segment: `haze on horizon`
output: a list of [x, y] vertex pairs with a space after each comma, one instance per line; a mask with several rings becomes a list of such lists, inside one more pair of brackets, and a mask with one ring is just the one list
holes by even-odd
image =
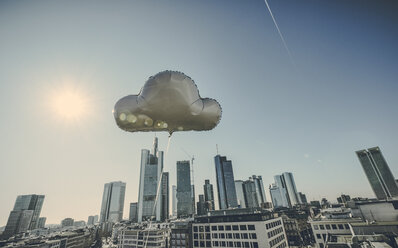
[[[221, 123], [210, 132], [181, 132], [173, 134], [168, 154], [165, 158], [165, 171], [170, 171], [170, 186], [176, 183], [176, 160], [190, 160], [184, 151], [195, 156], [195, 181], [197, 194], [202, 194], [204, 181], [209, 178], [215, 187], [214, 159], [217, 143], [220, 153], [232, 160], [235, 179], [245, 179], [252, 175], [262, 175], [267, 192], [274, 175], [287, 171], [293, 172], [298, 190], [306, 194], [309, 200], [325, 198], [334, 201], [342, 192], [352, 196], [375, 197], [355, 154], [356, 150], [376, 146], [380, 147], [394, 175], [398, 178], [398, 137], [396, 129], [398, 125], [398, 69], [398, 28], [397, 3], [393, 1], [322, 1], [306, 0], [268, 1], [294, 60], [293, 66], [266, 7], [264, 1], [119, 1], [0, 1], [0, 114], [0, 138], [0, 226], [4, 226], [18, 194], [45, 194], [41, 216], [47, 217], [47, 223], [58, 223], [66, 217], [87, 221], [87, 216], [99, 214], [104, 183], [120, 180], [127, 183], [124, 216], [128, 216], [128, 204], [138, 199], [140, 149], [151, 149], [154, 133], [126, 133], [117, 128], [112, 115], [113, 106], [120, 97], [130, 94], [137, 94], [150, 76], [167, 69], [181, 71], [192, 78], [198, 86], [201, 96], [217, 99], [223, 108]], [[166, 149], [168, 133], [157, 133], [162, 151]]]

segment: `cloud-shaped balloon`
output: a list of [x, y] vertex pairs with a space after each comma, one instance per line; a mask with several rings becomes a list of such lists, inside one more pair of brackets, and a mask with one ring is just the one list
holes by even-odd
[[149, 78], [146, 82], [138, 95], [129, 95], [118, 100], [114, 109], [114, 115], [117, 125], [122, 129], [129, 132], [150, 131], [168, 131], [170, 134], [176, 131], [192, 131], [212, 130], [220, 121], [222, 112], [220, 104], [216, 100], [208, 98], [201, 98], [197, 86], [191, 78], [180, 72], [172, 71], [163, 71]]

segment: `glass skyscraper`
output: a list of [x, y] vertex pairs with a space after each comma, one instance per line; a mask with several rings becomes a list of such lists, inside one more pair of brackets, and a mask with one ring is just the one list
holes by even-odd
[[216, 175], [218, 191], [219, 207], [221, 209], [225, 209], [238, 207], [236, 192], [234, 177], [232, 165], [232, 162], [224, 156], [216, 155], [215, 158]]
[[123, 210], [124, 206], [125, 194], [126, 183], [120, 181], [107, 183], [104, 186], [100, 216], [100, 223], [107, 222], [111, 222], [115, 223], [121, 221], [123, 217]]
[[298, 199], [298, 194], [293, 176], [293, 174], [289, 172], [286, 172], [281, 175], [274, 176], [275, 183], [270, 188], [270, 192], [274, 208], [285, 207], [292, 207], [302, 202]]
[[205, 183], [203, 187], [204, 189], [204, 199], [206, 203], [206, 207], [209, 212], [209, 210], [213, 210], [215, 209], [214, 194], [213, 186], [214, 185], [210, 184], [210, 180], [205, 180]]
[[356, 152], [362, 166], [372, 188], [378, 200], [382, 200], [394, 197], [398, 197], [398, 187], [393, 175], [388, 165], [383, 156], [379, 147], [374, 147], [367, 150], [361, 150]]
[[[154, 217], [156, 221], [163, 221], [164, 217], [162, 213], [164, 212], [163, 204], [163, 200], [164, 196], [163, 191], [165, 185], [160, 182], [162, 176], [163, 166], [163, 151], [158, 151], [158, 138], [155, 136], [152, 153], [148, 150], [142, 148], [141, 155], [140, 182], [139, 185], [138, 210], [138, 222], [142, 222], [144, 220], [148, 220]], [[161, 192], [157, 192], [159, 183], [161, 183], [159, 190]], [[167, 180], [167, 188], [168, 186], [168, 178]], [[165, 183], [166, 181], [161, 180]], [[158, 202], [155, 204], [156, 200]]]
[[177, 161], [177, 213], [177, 217], [183, 217], [192, 216], [193, 212], [192, 192], [190, 172], [190, 161]]

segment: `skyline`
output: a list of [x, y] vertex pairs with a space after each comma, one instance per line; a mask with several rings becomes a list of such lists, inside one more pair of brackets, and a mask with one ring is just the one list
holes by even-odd
[[[167, 69], [182, 71], [196, 82], [201, 95], [217, 99], [224, 110], [219, 124], [213, 131], [175, 133], [171, 138], [170, 148], [164, 162], [164, 170], [170, 173], [170, 186], [176, 183], [176, 161], [191, 159], [184, 151], [194, 156], [196, 195], [203, 194], [202, 187], [206, 178], [216, 186], [214, 162], [217, 144], [222, 155], [233, 161], [235, 180], [261, 174], [269, 202], [268, 185], [273, 182], [273, 176], [288, 171], [294, 173], [297, 190], [306, 194], [309, 201], [324, 197], [334, 201], [342, 192], [351, 196], [375, 197], [354, 151], [376, 146], [380, 147], [394, 175], [398, 176], [398, 154], [394, 151], [398, 144], [396, 129], [398, 122], [396, 71], [398, 54], [397, 3], [389, 1], [383, 3], [356, 1], [338, 2], [294, 1], [268, 2], [292, 54], [296, 68], [291, 63], [263, 1], [193, 2], [176, 1], [172, 4], [140, 1], [133, 2], [121, 1], [113, 4], [103, 1], [94, 2], [2, 1], [0, 5], [0, 30], [3, 35], [0, 45], [0, 111], [4, 119], [0, 124], [0, 163], [0, 195], [3, 203], [0, 207], [0, 226], [5, 225], [17, 195], [32, 194], [47, 195], [42, 211], [49, 224], [56, 223], [67, 217], [86, 220], [89, 215], [99, 215], [103, 185], [112, 181], [126, 181], [125, 218], [128, 205], [138, 200], [138, 184], [141, 149], [150, 149], [155, 133], [124, 133], [114, 123], [112, 109], [116, 101], [127, 94], [136, 94], [150, 76]], [[87, 114], [73, 123], [56, 116], [50, 105], [51, 97], [64, 87], [75, 89], [84, 95], [89, 105]], [[166, 151], [167, 133], [157, 133], [161, 150]]]

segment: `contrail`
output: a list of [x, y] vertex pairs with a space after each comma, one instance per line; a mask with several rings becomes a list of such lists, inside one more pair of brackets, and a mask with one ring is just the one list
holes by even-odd
[[289, 49], [282, 34], [276, 21], [269, 5], [267, 1], [268, 0], [264, 0], [265, 3], [270, 14], [276, 28], [278, 32], [284, 46], [293, 64], [295, 65], [295, 64]]

